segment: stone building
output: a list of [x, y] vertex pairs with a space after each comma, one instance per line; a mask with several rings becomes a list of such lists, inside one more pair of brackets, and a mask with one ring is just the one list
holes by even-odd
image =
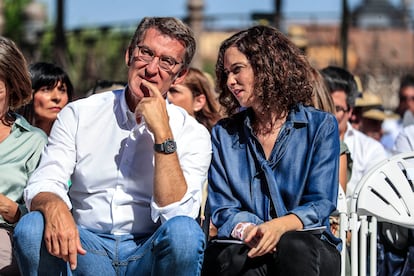
[[[369, 90], [379, 95], [383, 100], [385, 109], [394, 109], [398, 103], [397, 91], [399, 86], [399, 80], [402, 75], [408, 73], [414, 73], [414, 37], [411, 27], [409, 12], [406, 6], [406, 1], [402, 1], [401, 7], [394, 7], [388, 0], [364, 0], [351, 14], [352, 18], [348, 33], [347, 64], [349, 70], [361, 79], [362, 90]], [[340, 26], [336, 25], [305, 24], [299, 26], [305, 35], [307, 43], [305, 48], [308, 58], [317, 69], [330, 65], [342, 66], [342, 49], [340, 43]]]

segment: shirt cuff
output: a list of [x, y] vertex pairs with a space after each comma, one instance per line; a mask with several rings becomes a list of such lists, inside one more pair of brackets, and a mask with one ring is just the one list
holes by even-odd
[[31, 211], [31, 203], [33, 198], [38, 194], [42, 192], [48, 192], [53, 193], [57, 195], [65, 202], [69, 209], [72, 209], [72, 205], [70, 200], [68, 196], [67, 195], [67, 191], [55, 185], [39, 185], [34, 184], [27, 186], [25, 190], [24, 191], [24, 197], [28, 211]]
[[176, 216], [188, 216], [193, 218], [197, 218], [199, 214], [201, 205], [201, 200], [200, 196], [196, 197], [195, 195], [191, 194], [187, 194], [181, 201], [173, 203], [163, 207], [160, 207], [155, 203], [153, 197], [151, 200], [151, 217], [155, 224], [160, 218], [162, 223]]

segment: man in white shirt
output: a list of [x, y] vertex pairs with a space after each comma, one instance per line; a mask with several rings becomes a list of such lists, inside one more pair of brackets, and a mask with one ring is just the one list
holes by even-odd
[[414, 151], [414, 125], [409, 125], [405, 127], [404, 127], [398, 135], [395, 141], [394, 147], [393, 148], [393, 152], [396, 154], [406, 152]]
[[402, 120], [402, 126], [404, 127], [409, 125], [414, 124], [414, 75], [410, 74], [406, 74], [401, 77], [400, 82], [399, 91], [398, 89], [399, 97], [399, 104], [396, 110], [399, 115], [401, 116]]
[[374, 139], [353, 128], [349, 122], [358, 93], [357, 85], [353, 75], [343, 68], [333, 66], [329, 66], [321, 70], [321, 71], [334, 102], [341, 140], [345, 142], [350, 152], [352, 161], [352, 173], [346, 187], [346, 192], [347, 198], [351, 197], [357, 184], [366, 173], [375, 165], [387, 157], [386, 151], [380, 143]]
[[182, 82], [195, 51], [195, 39], [190, 29], [176, 18], [144, 18], [139, 25], [125, 54], [125, 61], [128, 68], [128, 84], [124, 89], [111, 91], [73, 102], [61, 111], [51, 133], [48, 144], [43, 153], [39, 167], [31, 178], [25, 191], [25, 199], [30, 212], [15, 229], [15, 239], [19, 265], [23, 275], [54, 275], [69, 273], [84, 275], [196, 275], [200, 273], [204, 247], [204, 236], [196, 220], [200, 206], [202, 185], [205, 181], [211, 157], [210, 133], [182, 109], [166, 102], [165, 97], [170, 86]]
[[365, 174], [374, 166], [387, 158], [387, 154], [384, 148], [381, 143], [357, 130], [352, 127], [350, 123], [348, 123], [348, 126], [344, 136], [344, 141], [347, 145], [350, 152], [352, 160], [353, 160], [352, 173], [351, 177], [347, 184], [347, 189], [346, 193], [348, 198], [351, 197], [358, 183]]

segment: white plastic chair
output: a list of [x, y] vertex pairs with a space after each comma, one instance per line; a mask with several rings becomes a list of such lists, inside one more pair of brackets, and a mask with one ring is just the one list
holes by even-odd
[[347, 204], [346, 195], [340, 184], [339, 183], [338, 195], [337, 204], [337, 208], [336, 213], [338, 214], [339, 218], [339, 236], [342, 241], [341, 260], [341, 276], [345, 276], [346, 256], [347, 252], [346, 245], [346, 235], [349, 228], [348, 219], [348, 209]]
[[[351, 235], [351, 275], [354, 276], [358, 275], [363, 276], [367, 274], [367, 239], [370, 238], [369, 260], [370, 258], [370, 275], [376, 275], [377, 249], [377, 222], [387, 222], [402, 226], [409, 228], [414, 228], [414, 152], [409, 152], [396, 155], [382, 162], [369, 171], [361, 180], [355, 189], [354, 193], [351, 200], [348, 224]], [[348, 226], [344, 224], [344, 232]]]

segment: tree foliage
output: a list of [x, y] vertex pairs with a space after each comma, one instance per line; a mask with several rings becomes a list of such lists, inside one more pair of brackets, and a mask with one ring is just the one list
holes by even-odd
[[4, 36], [8, 37], [14, 41], [18, 44], [20, 44], [24, 33], [24, 17], [23, 13], [24, 9], [31, 0], [4, 0], [4, 13], [5, 21]]

